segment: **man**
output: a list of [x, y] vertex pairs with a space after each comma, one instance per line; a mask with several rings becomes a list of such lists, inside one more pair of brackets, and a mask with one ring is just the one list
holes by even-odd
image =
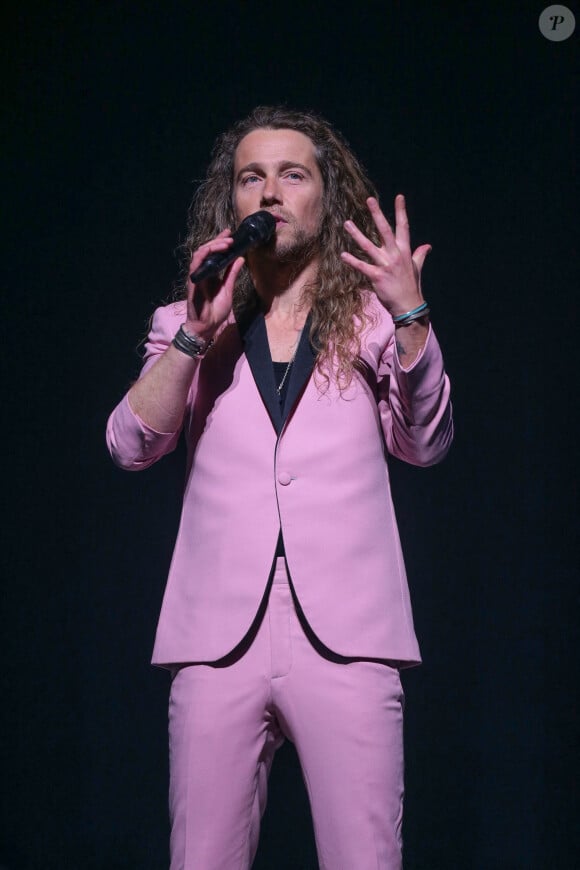
[[419, 282], [428, 244], [411, 251], [404, 197], [396, 197], [394, 232], [383, 215], [368, 179], [341, 136], [316, 115], [262, 106], [219, 139], [207, 177], [194, 202], [188, 246], [188, 275], [210, 255], [230, 248], [232, 227], [257, 210], [267, 210], [277, 219], [274, 239], [233, 262], [220, 279], [186, 283], [187, 297], [154, 312], [142, 374], [110, 417], [107, 440], [114, 459], [125, 469], [143, 469], [174, 448], [182, 431], [187, 441], [188, 461], [182, 516], [158, 627], [153, 662], [171, 669], [170, 730], [171, 870], [249, 868], [255, 855], [269, 769], [276, 749], [286, 737], [295, 743], [310, 800], [320, 866], [328, 870], [400, 867], [403, 778], [401, 667], [419, 663], [407, 585], [389, 487], [386, 451], [419, 466], [442, 460], [453, 438], [448, 385]]

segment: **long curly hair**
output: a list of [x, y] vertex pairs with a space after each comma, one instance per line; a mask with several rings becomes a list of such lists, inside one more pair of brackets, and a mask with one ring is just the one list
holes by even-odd
[[[346, 387], [351, 382], [360, 348], [360, 334], [370, 317], [365, 312], [364, 291], [372, 289], [366, 278], [345, 264], [339, 255], [346, 249], [361, 259], [367, 259], [343, 228], [345, 220], [350, 219], [375, 243], [379, 242], [378, 234], [365, 202], [368, 196], [377, 196], [374, 187], [343, 136], [323, 118], [313, 112], [297, 111], [281, 106], [259, 106], [217, 139], [206, 178], [196, 190], [189, 212], [188, 233], [180, 248], [183, 256], [182, 295], [192, 254], [201, 244], [236, 223], [233, 200], [234, 160], [237, 146], [247, 134], [257, 129], [291, 129], [305, 134], [313, 143], [324, 186], [322, 217], [319, 242], [320, 264], [316, 280], [304, 290], [304, 300], [311, 312], [311, 339], [317, 352], [317, 368], [326, 381], [333, 370], [339, 386]], [[248, 269], [244, 266], [238, 278], [234, 294], [234, 311], [238, 310], [257, 300]]]

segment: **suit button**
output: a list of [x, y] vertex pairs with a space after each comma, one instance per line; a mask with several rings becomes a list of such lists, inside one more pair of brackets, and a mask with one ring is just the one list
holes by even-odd
[[281, 485], [286, 486], [291, 482], [292, 478], [288, 472], [283, 471], [278, 474], [278, 481]]

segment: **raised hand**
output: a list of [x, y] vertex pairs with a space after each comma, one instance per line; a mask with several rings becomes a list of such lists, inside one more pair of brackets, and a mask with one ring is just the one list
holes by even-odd
[[425, 259], [431, 248], [429, 244], [421, 245], [413, 253], [411, 247], [409, 225], [404, 196], [400, 194], [395, 198], [395, 233], [380, 208], [377, 200], [373, 197], [367, 198], [367, 204], [383, 245], [378, 246], [365, 236], [351, 220], [345, 222], [345, 229], [358, 245], [368, 256], [371, 262], [367, 263], [348, 252], [343, 252], [341, 256], [344, 262], [364, 275], [371, 283], [377, 296], [393, 317], [407, 312], [417, 307], [423, 300], [421, 289], [421, 272]]

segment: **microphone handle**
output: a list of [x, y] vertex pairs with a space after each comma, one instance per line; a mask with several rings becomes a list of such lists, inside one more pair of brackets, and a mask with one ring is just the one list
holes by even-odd
[[209, 277], [215, 276], [233, 262], [242, 252], [245, 246], [239, 245], [237, 247], [235, 243], [227, 250], [208, 256], [203, 262], [190, 276], [190, 279], [194, 284]]

